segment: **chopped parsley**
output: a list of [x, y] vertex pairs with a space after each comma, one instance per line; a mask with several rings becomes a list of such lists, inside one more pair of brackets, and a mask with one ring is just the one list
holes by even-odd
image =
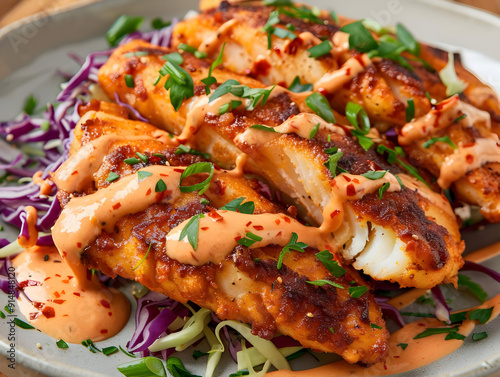
[[299, 76], [296, 76], [292, 82], [288, 89], [289, 90], [295, 93], [299, 93], [303, 92], [312, 91], [313, 89], [313, 85], [309, 83], [307, 84], [302, 85]]
[[316, 59], [330, 53], [333, 47], [333, 45], [330, 41], [326, 40], [321, 43], [312, 47], [306, 51], [310, 52], [309, 53], [311, 58], [315, 58]]
[[382, 178], [386, 175], [387, 171], [369, 171], [369, 172], [361, 174], [361, 176], [371, 180], [377, 180]]
[[335, 277], [339, 277], [343, 276], [346, 272], [344, 268], [339, 265], [337, 261], [333, 259], [333, 255], [330, 251], [326, 250], [321, 251], [315, 254], [315, 255], [318, 260], [323, 263], [323, 264], [331, 274]]
[[247, 232], [245, 238], [242, 238], [237, 241], [238, 244], [248, 247], [252, 246], [255, 242], [263, 241], [262, 240], [263, 238], [252, 233], [251, 232]]
[[111, 347], [106, 347], [102, 349], [102, 353], [107, 356], [108, 356], [118, 351], [118, 348], [115, 346], [109, 346]]
[[297, 242], [298, 240], [298, 234], [294, 232], [293, 232], [291, 236], [290, 240], [286, 246], [284, 247], [280, 253], [277, 264], [277, 269], [281, 269], [283, 263], [284, 255], [292, 251], [304, 252], [308, 245], [302, 242]]
[[198, 245], [199, 222], [200, 218], [204, 217], [204, 214], [197, 214], [192, 217], [186, 224], [180, 234], [179, 241], [181, 241], [187, 237], [188, 241], [194, 250], [196, 250]]
[[[180, 179], [179, 186], [180, 191], [184, 193], [191, 192], [199, 190], [198, 195], [202, 195], [208, 188], [211, 180], [214, 174], [214, 164], [209, 162], [199, 162], [190, 165], [185, 169], [181, 175]], [[182, 181], [186, 178], [192, 175], [198, 174], [199, 173], [208, 173], [209, 175], [205, 180], [199, 183], [188, 186], [182, 186]]]
[[354, 298], [358, 298], [368, 291], [368, 287], [366, 286], [352, 286], [354, 287], [349, 287], [348, 290], [349, 295]]
[[276, 85], [268, 89], [264, 88], [251, 88], [245, 85], [242, 85], [237, 81], [233, 79], [229, 79], [222, 84], [214, 91], [210, 97], [209, 103], [222, 96], [228, 93], [230, 93], [237, 97], [248, 99], [250, 99], [250, 101], [246, 108], [248, 111], [254, 110], [257, 105], [264, 106], [268, 99], [272, 91]]
[[211, 204], [210, 203], [210, 201], [205, 198], [201, 198], [200, 200], [200, 204], [205, 205]]
[[400, 343], [396, 346], [400, 346], [404, 351], [408, 345], [407, 343]]
[[306, 98], [305, 102], [307, 106], [315, 112], [315, 113], [326, 121], [332, 124], [336, 122], [333, 112], [328, 101], [325, 96], [317, 92], [315, 92]]
[[135, 86], [134, 77], [132, 75], [128, 74], [127, 73], [124, 77], [125, 83], [128, 88], [134, 88]]
[[374, 50], [378, 48], [378, 44], [373, 37], [369, 30], [363, 25], [363, 21], [361, 20], [349, 24], [342, 27], [340, 30], [341, 31], [349, 34], [349, 49], [355, 49], [360, 52], [365, 53]]
[[336, 147], [331, 147], [333, 148], [328, 148], [324, 150], [328, 155], [328, 159], [325, 163], [324, 165], [328, 168], [333, 178], [337, 175], [337, 170], [338, 166], [337, 166], [339, 159], [343, 156], [343, 152], [337, 149], [339, 148]]
[[63, 340], [61, 339], [57, 341], [56, 340], [56, 344], [58, 348], [63, 349], [67, 349], [69, 348], [68, 344]]
[[155, 187], [155, 192], [164, 192], [167, 188], [167, 187], [163, 179], [159, 179], [156, 184]]
[[479, 323], [483, 324], [487, 323], [491, 316], [493, 309], [493, 307], [486, 309], [478, 309], [470, 312], [469, 315], [469, 319], [471, 320], [475, 320], [479, 321]]
[[305, 282], [312, 285], [320, 286], [329, 285], [341, 289], [345, 289], [343, 286], [337, 283], [330, 281], [331, 280], [321, 279], [323, 280], [307, 281]]
[[422, 146], [427, 149], [431, 146], [437, 142], [443, 142], [449, 145], [451, 148], [456, 149], [457, 149], [457, 147], [453, 142], [448, 135], [446, 135], [442, 137], [434, 137], [424, 143], [423, 144]]
[[252, 201], [248, 201], [244, 203], [242, 202], [247, 198], [243, 197], [239, 197], [231, 201], [225, 205], [220, 208], [222, 210], [227, 210], [235, 212], [237, 212], [245, 214], [253, 214], [255, 209], [255, 203]]
[[81, 342], [81, 344], [87, 348], [90, 352], [94, 353], [99, 352], [103, 352], [95, 346], [91, 339], [88, 339]]
[[453, 332], [458, 332], [459, 327], [453, 327], [449, 328], [429, 328], [425, 330], [419, 334], [414, 337], [413, 339], [419, 339], [438, 334], [449, 334]]
[[479, 333], [475, 333], [472, 335], [472, 339], [475, 341], [478, 341], [484, 339], [488, 337], [488, 334], [485, 332], [481, 332]]

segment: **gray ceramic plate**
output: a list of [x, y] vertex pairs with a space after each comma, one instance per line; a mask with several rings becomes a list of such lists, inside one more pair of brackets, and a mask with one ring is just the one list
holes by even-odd
[[[13, 118], [21, 111], [23, 102], [30, 93], [45, 101], [52, 101], [58, 93], [60, 80], [56, 74], [56, 69], [75, 72], [78, 67], [67, 56], [68, 51], [83, 56], [92, 51], [107, 48], [104, 36], [107, 29], [120, 14], [141, 15], [150, 18], [161, 16], [165, 19], [183, 16], [188, 10], [197, 8], [197, 1], [147, 0], [140, 1], [126, 0], [106, 0], [74, 9], [69, 9], [55, 15], [44, 15], [13, 24], [0, 31], [0, 119], [5, 120]], [[467, 66], [500, 91], [500, 51], [497, 44], [500, 33], [500, 18], [442, 0], [401, 1], [397, 0], [360, 0], [347, 2], [339, 0], [310, 0], [314, 4], [354, 18], [370, 17], [384, 24], [395, 24], [402, 21], [420, 40], [439, 45], [456, 46], [451, 48], [463, 52]], [[93, 354], [80, 345], [70, 345], [69, 350], [58, 350], [54, 340], [38, 332], [16, 329], [16, 362], [49, 376], [119, 376], [116, 365], [130, 360], [126, 355], [118, 354], [107, 357], [101, 354]], [[500, 332], [497, 320], [480, 328], [488, 333], [490, 337], [476, 344], [467, 338], [463, 347], [453, 354], [426, 367], [405, 374], [405, 376], [482, 376], [490, 374], [500, 367]], [[494, 225], [482, 232], [466, 234], [469, 251], [500, 240], [500, 227]], [[98, 345], [104, 347], [112, 345], [126, 345], [133, 330], [132, 318], [125, 329], [117, 336]], [[180, 356], [191, 371], [203, 375], [204, 363], [196, 363], [188, 350]], [[0, 352], [5, 355], [9, 347], [6, 339], [9, 329], [7, 321], [0, 321]], [[8, 369], [5, 357], [0, 355], [0, 371], [10, 376], [30, 376], [32, 372]], [[473, 275], [474, 279], [480, 279], [490, 296], [500, 293], [500, 286], [490, 279]], [[294, 369], [305, 369], [319, 365], [312, 357], [305, 356], [291, 364]], [[226, 358], [216, 372], [225, 377], [236, 370], [234, 363]], [[451, 304], [455, 310], [477, 304], [470, 296], [467, 302], [457, 299]], [[500, 257], [488, 264], [500, 271]], [[0, 308], [6, 304], [6, 296], [0, 293]], [[36, 346], [37, 342], [42, 345], [41, 351]]]

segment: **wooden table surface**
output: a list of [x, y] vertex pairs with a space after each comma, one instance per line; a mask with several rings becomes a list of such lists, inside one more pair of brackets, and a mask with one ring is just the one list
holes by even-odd
[[[12, 22], [20, 19], [29, 15], [41, 12], [49, 13], [57, 11], [57, 9], [79, 4], [77, 3], [87, 3], [90, 1], [99, 1], [97, 0], [0, 0], [0, 28]], [[481, 8], [500, 15], [500, 0], [454, 0], [460, 3], [466, 4]]]

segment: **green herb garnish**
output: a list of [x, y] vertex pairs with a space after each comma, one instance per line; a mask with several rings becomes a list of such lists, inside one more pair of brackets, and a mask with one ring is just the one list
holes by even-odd
[[306, 281], [306, 283], [313, 285], [319, 286], [330, 285], [337, 288], [341, 289], [345, 289], [343, 286], [337, 283], [330, 281], [331, 280], [321, 279], [323, 280], [310, 281]]
[[127, 87], [130, 88], [134, 88], [135, 86], [134, 77], [132, 75], [128, 74], [127, 74], [123, 76]]
[[382, 178], [386, 175], [387, 171], [369, 171], [369, 172], [361, 174], [361, 176], [371, 180], [377, 180]]
[[63, 349], [67, 349], [69, 348], [68, 344], [63, 340], [61, 339], [57, 341], [56, 340], [56, 344], [58, 348]]
[[293, 251], [304, 252], [308, 245], [302, 242], [296, 242], [298, 241], [298, 237], [297, 233], [293, 232], [291, 236], [290, 240], [286, 246], [284, 247], [280, 253], [277, 264], [277, 269], [281, 269], [284, 257], [285, 254], [290, 252]]
[[102, 349], [102, 353], [107, 356], [108, 356], [118, 351], [118, 348], [114, 346], [109, 346], [111, 347], [106, 347]]
[[213, 70], [217, 67], [222, 64], [223, 60], [223, 55], [226, 42], [224, 42], [222, 46], [221, 50], [218, 56], [214, 62], [211, 65], [209, 69], [209, 73], [207, 78], [201, 80], [201, 82], [205, 84], [205, 89], [206, 95], [210, 95], [210, 85], [217, 83], [217, 80], [212, 75]]
[[108, 175], [108, 177], [106, 179], [107, 182], [112, 182], [120, 177], [117, 173], [113, 172], [110, 172]]
[[313, 89], [313, 85], [311, 84], [305, 84], [303, 85], [301, 84], [299, 76], [296, 76], [292, 82], [288, 89], [289, 90], [295, 93], [299, 93], [303, 92], [312, 91]]
[[326, 40], [319, 44], [314, 46], [307, 50], [309, 53], [311, 58], [315, 58], [316, 59], [320, 57], [330, 53], [330, 52], [333, 47], [333, 45], [330, 41]]
[[[127, 377], [135, 377], [144, 376], [153, 377], [157, 376], [162, 377], [167, 376], [163, 363], [160, 359], [150, 356], [149, 356], [129, 362], [118, 365], [117, 368], [121, 373]], [[181, 377], [181, 374], [172, 374], [176, 377]], [[167, 366], [169, 360], [174, 359], [170, 357], [167, 361]]]
[[138, 178], [139, 182], [140, 182], [149, 177], [152, 176], [153, 173], [145, 171], [138, 171], [137, 174], [138, 174]]
[[350, 296], [354, 298], [358, 298], [368, 291], [368, 287], [364, 286], [355, 286], [353, 287], [349, 287], [348, 290]]
[[223, 210], [227, 210], [235, 212], [237, 212], [245, 214], [253, 214], [255, 209], [255, 203], [252, 201], [248, 201], [244, 203], [242, 202], [247, 198], [243, 197], [239, 197], [231, 201], [219, 209]]
[[478, 309], [470, 312], [469, 315], [469, 319], [471, 320], [475, 320], [479, 321], [479, 323], [483, 324], [487, 323], [491, 316], [493, 309], [493, 307], [486, 309]]
[[187, 154], [198, 155], [202, 156], [206, 159], [210, 159], [210, 155], [208, 153], [204, 153], [193, 149], [186, 145], [182, 144], [176, 149], [175, 154], [179, 155], [182, 154]]
[[191, 218], [184, 227], [180, 234], [179, 241], [180, 241], [187, 237], [188, 241], [194, 250], [196, 250], [198, 245], [199, 222], [200, 218], [204, 217], [204, 214], [198, 214], [191, 217]]
[[107, 32], [106, 37], [108, 42], [111, 47], [116, 47], [121, 38], [137, 30], [142, 23], [144, 19], [143, 17], [134, 17], [125, 15], [121, 15], [113, 24]]
[[[185, 169], [181, 175], [179, 184], [179, 188], [181, 192], [191, 192], [199, 190], [198, 195], [202, 195], [209, 187], [210, 182], [214, 174], [214, 164], [209, 162], [199, 162], [190, 165]], [[198, 174], [200, 173], [209, 173], [209, 176], [203, 181], [199, 183], [193, 185], [187, 186], [182, 186], [182, 181], [186, 178], [192, 175]]]
[[407, 100], [406, 115], [406, 121], [407, 123], [411, 121], [414, 118], [415, 114], [415, 104], [413, 98]]
[[150, 243], [148, 247], [147, 251], [144, 256], [140, 261], [132, 270], [133, 271], [134, 271], [140, 267], [147, 257], [151, 249], [152, 245], [152, 243]]
[[323, 250], [323, 251], [316, 253], [315, 256], [318, 260], [322, 262], [323, 264], [331, 274], [335, 277], [339, 277], [343, 276], [346, 272], [346, 270], [339, 265], [337, 261], [333, 259], [333, 255], [330, 251], [326, 250]]
[[328, 101], [325, 96], [317, 92], [315, 92], [308, 96], [305, 101], [307, 106], [313, 110], [316, 114], [328, 122], [332, 124], [336, 122], [333, 112]]
[[246, 238], [242, 238], [237, 241], [238, 244], [248, 247], [252, 246], [255, 242], [263, 241], [262, 240], [263, 238], [254, 234], [250, 232], [247, 232], [246, 234]]
[[155, 187], [155, 192], [164, 192], [167, 188], [167, 187], [163, 179], [159, 179], [156, 184]]
[[264, 125], [256, 124], [251, 126], [250, 127], [250, 128], [257, 129], [263, 131], [278, 133], [273, 127], [266, 126]]
[[481, 332], [479, 333], [475, 333], [472, 335], [472, 339], [475, 341], [478, 341], [484, 339], [488, 337], [488, 334], [485, 332]]
[[446, 135], [442, 137], [434, 137], [422, 144], [423, 147], [427, 149], [431, 146], [437, 142], [443, 142], [447, 144], [454, 149], [457, 149], [457, 147], [453, 142], [448, 135]]

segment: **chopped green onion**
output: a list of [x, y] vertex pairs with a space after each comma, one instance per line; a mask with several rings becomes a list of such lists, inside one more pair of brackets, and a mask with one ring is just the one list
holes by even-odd
[[100, 352], [101, 352], [101, 350], [97, 348], [94, 344], [91, 339], [87, 339], [87, 340], [81, 342], [81, 344], [87, 348], [87, 349], [93, 353]]
[[292, 82], [288, 89], [289, 90], [295, 93], [299, 93], [313, 90], [313, 85], [309, 83], [310, 84], [306, 84], [302, 85], [299, 76], [296, 76]]
[[6, 317], [5, 312], [4, 314], [1, 310], [0, 313], [0, 318], [5, 319]]
[[333, 47], [333, 45], [330, 41], [326, 40], [321, 43], [312, 47], [306, 51], [310, 52], [309, 53], [311, 58], [315, 58], [316, 59], [320, 57], [330, 53], [330, 52]]
[[34, 112], [37, 105], [37, 101], [33, 95], [30, 95], [26, 100], [24, 107], [24, 112], [28, 115], [33, 115]]
[[145, 155], [139, 152], [136, 152], [136, 154], [139, 158], [139, 159], [145, 163], [148, 163], [149, 162], [149, 158]]
[[119, 349], [126, 355], [132, 358], [136, 358], [137, 357], [133, 354], [129, 352], [128, 352], [125, 350], [120, 346], [119, 345]]
[[102, 353], [107, 356], [112, 354], [118, 351], [118, 348], [114, 346], [109, 346], [111, 347], [106, 347], [102, 349]]
[[338, 162], [343, 155], [343, 152], [338, 150], [339, 149], [335, 147], [333, 148], [329, 148], [325, 149], [325, 153], [329, 154], [328, 155], [328, 159], [326, 163], [324, 164], [329, 170], [333, 178], [337, 175]]
[[320, 124], [319, 123], [315, 125], [311, 130], [309, 135], [309, 139], [313, 139], [319, 129]]
[[398, 39], [413, 55], [418, 56], [420, 55], [420, 45], [415, 39], [411, 33], [400, 23], [398, 23], [396, 27], [396, 30]]
[[483, 324], [487, 323], [491, 316], [493, 309], [493, 307], [486, 309], [478, 309], [470, 312], [469, 315], [469, 319], [472, 320], [476, 320]]
[[427, 149], [431, 146], [437, 142], [443, 142], [447, 144], [454, 149], [457, 149], [457, 147], [449, 137], [450, 136], [446, 135], [445, 136], [437, 138], [438, 137], [434, 137], [422, 144], [423, 147]]
[[315, 113], [328, 122], [332, 124], [336, 122], [335, 118], [329, 103], [325, 96], [317, 92], [315, 92], [308, 96], [305, 101], [307, 106], [312, 109]]
[[134, 17], [125, 15], [121, 15], [113, 24], [107, 32], [106, 37], [108, 42], [111, 47], [116, 47], [120, 39], [126, 35], [133, 32], [137, 30], [142, 23], [144, 19], [143, 17]]
[[[199, 162], [190, 165], [185, 169], [181, 175], [179, 184], [179, 188], [181, 192], [191, 192], [199, 190], [198, 195], [201, 195], [209, 188], [210, 182], [214, 174], [214, 164], [209, 162]], [[197, 184], [192, 185], [188, 186], [181, 186], [183, 180], [188, 177], [200, 173], [209, 173], [209, 176], [203, 181]]]
[[[143, 358], [132, 361], [118, 365], [117, 368], [121, 373], [127, 377], [136, 377], [167, 376], [163, 363], [159, 358], [148, 356]], [[170, 360], [171, 358], [167, 359]], [[179, 375], [175, 376], [178, 377]]]
[[329, 331], [333, 334], [335, 334], [335, 331], [332, 326], [331, 328], [330, 326]]
[[252, 246], [255, 242], [263, 241], [262, 240], [263, 238], [254, 234], [250, 232], [247, 232], [246, 234], [246, 238], [242, 238], [237, 241], [238, 244], [248, 247]]
[[152, 245], [152, 243], [150, 243], [148, 248], [147, 251], [144, 256], [141, 260], [132, 270], [133, 271], [134, 271], [140, 267], [147, 257], [151, 249]]
[[210, 95], [210, 88], [209, 90], [210, 85], [217, 83], [217, 81], [212, 75], [212, 71], [217, 67], [222, 64], [223, 60], [223, 55], [226, 42], [224, 42], [222, 46], [221, 50], [218, 56], [215, 61], [211, 64], [209, 71], [208, 77], [200, 81], [205, 84], [205, 89], [206, 95]]
[[373, 37], [369, 30], [363, 25], [363, 21], [361, 20], [344, 26], [339, 30], [349, 34], [349, 49], [355, 49], [360, 52], [368, 52], [377, 49], [378, 44]]
[[[32, 329], [36, 329], [33, 326], [17, 318], [14, 319], [14, 324], [19, 327], [23, 329], [29, 330]], [[11, 312], [7, 311], [11, 314], [13, 313]]]
[[63, 340], [61, 339], [57, 341], [56, 340], [56, 344], [58, 348], [63, 349], [67, 349], [69, 348], [68, 344]]
[[450, 314], [450, 323], [453, 324], [462, 322], [466, 319], [467, 311], [463, 311], [463, 312], [454, 313]]
[[454, 339], [458, 340], [462, 340], [466, 338], [467, 337], [457, 332], [452, 332], [448, 334], [447, 334], [445, 338], [445, 340], [450, 340]]
[[382, 199], [383, 195], [387, 190], [390, 186], [390, 182], [385, 182], [387, 183], [383, 183], [385, 184], [379, 188], [379, 199]]
[[488, 334], [485, 332], [481, 332], [479, 333], [475, 333], [472, 335], [472, 339], [475, 341], [478, 341], [484, 339], [488, 337]]
[[210, 203], [210, 201], [205, 198], [201, 198], [200, 200], [200, 204], [205, 205], [211, 204]]
[[404, 351], [408, 345], [407, 343], [400, 343], [396, 346], [400, 346]]
[[117, 173], [113, 172], [110, 172], [108, 175], [108, 177], [106, 179], [107, 182], [112, 182], [120, 177]]
[[194, 84], [191, 75], [179, 66], [183, 63], [183, 59], [181, 55], [177, 53], [171, 53], [162, 57], [167, 60], [159, 72], [161, 76], [170, 75], [164, 85], [165, 89], [170, 92], [170, 101], [175, 110], [178, 111], [183, 101], [194, 96]]
[[373, 323], [370, 323], [371, 328], [378, 329], [382, 329], [382, 327]]
[[430, 186], [418, 173], [417, 169], [414, 167], [403, 162], [398, 158], [397, 161], [400, 165], [416, 178], [430, 188]]
[[354, 298], [358, 298], [368, 291], [368, 287], [364, 286], [355, 286], [353, 287], [349, 287], [348, 290], [349, 295]]
[[192, 355], [195, 360], [196, 360], [201, 357], [208, 356], [209, 354], [210, 353], [199, 351], [201, 350], [194, 350]]
[[467, 117], [467, 114], [463, 114], [459, 117], [457, 118], [452, 122], [456, 123], [460, 123], [459, 122]]
[[127, 74], [123, 76], [127, 87], [132, 88], [136, 87], [135, 86], [134, 77], [132, 75], [128, 74]]
[[253, 214], [255, 209], [255, 203], [252, 201], [248, 201], [244, 203], [242, 202], [247, 198], [243, 197], [239, 197], [231, 201], [225, 205], [220, 208], [222, 210], [227, 210], [241, 213], [246, 214]]
[[258, 124], [256, 124], [249, 127], [252, 129], [257, 129], [263, 131], [272, 132], [277, 133], [277, 132], [274, 128]]
[[355, 137], [356, 137], [361, 147], [366, 151], [368, 151], [374, 144], [373, 140], [369, 137], [368, 137], [361, 132], [357, 130], [351, 130], [351, 134]]
[[190, 244], [195, 251], [198, 245], [199, 222], [199, 219], [205, 215], [201, 214], [197, 214], [192, 217], [186, 224], [180, 234], [179, 241], [180, 241], [187, 237]]
[[141, 162], [142, 161], [134, 157], [131, 158], [128, 158], [124, 160], [125, 163], [129, 165], [133, 165], [137, 164]]
[[163, 179], [159, 179], [156, 184], [155, 187], [155, 192], [164, 192], [167, 188], [167, 187]]
[[364, 26], [368, 29], [375, 32], [376, 33], [382, 35], [389, 33], [389, 30], [378, 22], [373, 19], [369, 18], [366, 18], [362, 20], [363, 26]]
[[201, 59], [206, 58], [208, 53], [199, 51], [196, 48], [183, 43], [181, 43], [178, 45], [178, 49], [188, 52], [194, 55], [196, 58]]
[[[352, 102], [348, 102], [346, 106], [345, 113], [346, 111], [346, 116], [351, 125], [355, 127], [355, 129], [365, 135], [369, 132], [371, 127], [369, 118], [364, 108], [360, 105], [356, 103]], [[361, 127], [358, 123], [358, 116], [360, 121]]]
[[369, 171], [369, 172], [361, 174], [361, 176], [371, 180], [377, 180], [382, 178], [386, 175], [387, 171]]
[[415, 114], [415, 104], [413, 98], [407, 100], [406, 117], [406, 121], [407, 123], [411, 121], [414, 118]]
[[460, 274], [458, 274], [458, 286], [460, 287], [464, 287], [467, 289], [482, 302], [486, 302], [485, 301], [487, 297], [487, 294], [483, 288], [477, 283], [472, 281], [468, 276]]
[[308, 245], [302, 242], [296, 242], [298, 241], [298, 237], [297, 233], [293, 232], [291, 236], [290, 240], [286, 246], [284, 247], [280, 253], [277, 264], [277, 269], [281, 269], [284, 257], [285, 254], [291, 252], [293, 249], [293, 251], [304, 252]]
[[346, 272], [346, 270], [339, 265], [337, 261], [333, 259], [333, 255], [330, 251], [326, 250], [323, 250], [323, 251], [316, 253], [315, 256], [318, 260], [322, 262], [323, 264], [331, 274], [335, 277], [339, 277], [343, 276]]
[[170, 21], [163, 21], [161, 18], [157, 17], [159, 18], [154, 18], [151, 22], [151, 27], [156, 30], [159, 30], [164, 28], [170, 26], [172, 22]]
[[448, 62], [446, 66], [439, 72], [439, 76], [441, 80], [446, 87], [446, 95], [451, 96], [455, 94], [463, 92], [467, 88], [468, 84], [462, 80], [458, 78], [455, 68], [454, 61], [454, 55], [451, 51], [448, 54]]
[[153, 173], [145, 171], [138, 171], [138, 178], [139, 182], [140, 182], [149, 177], [152, 176]]
[[438, 334], [448, 334], [454, 332], [458, 332], [458, 327], [454, 327], [450, 328], [429, 328], [414, 337], [413, 339], [419, 339]]
[[405, 186], [402, 181], [400, 177], [397, 175], [395, 175], [396, 180], [397, 180], [400, 185], [400, 186], [402, 190]]
[[208, 153], [204, 153], [193, 149], [186, 145], [182, 144], [176, 149], [175, 154], [179, 155], [182, 154], [200, 155], [209, 160], [210, 156]]
[[313, 285], [319, 286], [330, 285], [337, 288], [341, 289], [345, 289], [343, 286], [337, 283], [330, 281], [331, 280], [321, 279], [323, 280], [310, 281], [306, 281], [306, 283]]
[[137, 51], [133, 52], [125, 53], [124, 56], [125, 57], [129, 58], [134, 57], [147, 56], [149, 53], [146, 51]]
[[229, 102], [225, 104], [220, 107], [218, 111], [220, 116], [224, 114], [228, 112], [226, 111], [228, 111], [230, 107], [230, 103]]
[[333, 11], [330, 11], [330, 15], [331, 17], [335, 22], [336, 23], [338, 24], [339, 23], [339, 19], [338, 16], [335, 11], [331, 10]]

